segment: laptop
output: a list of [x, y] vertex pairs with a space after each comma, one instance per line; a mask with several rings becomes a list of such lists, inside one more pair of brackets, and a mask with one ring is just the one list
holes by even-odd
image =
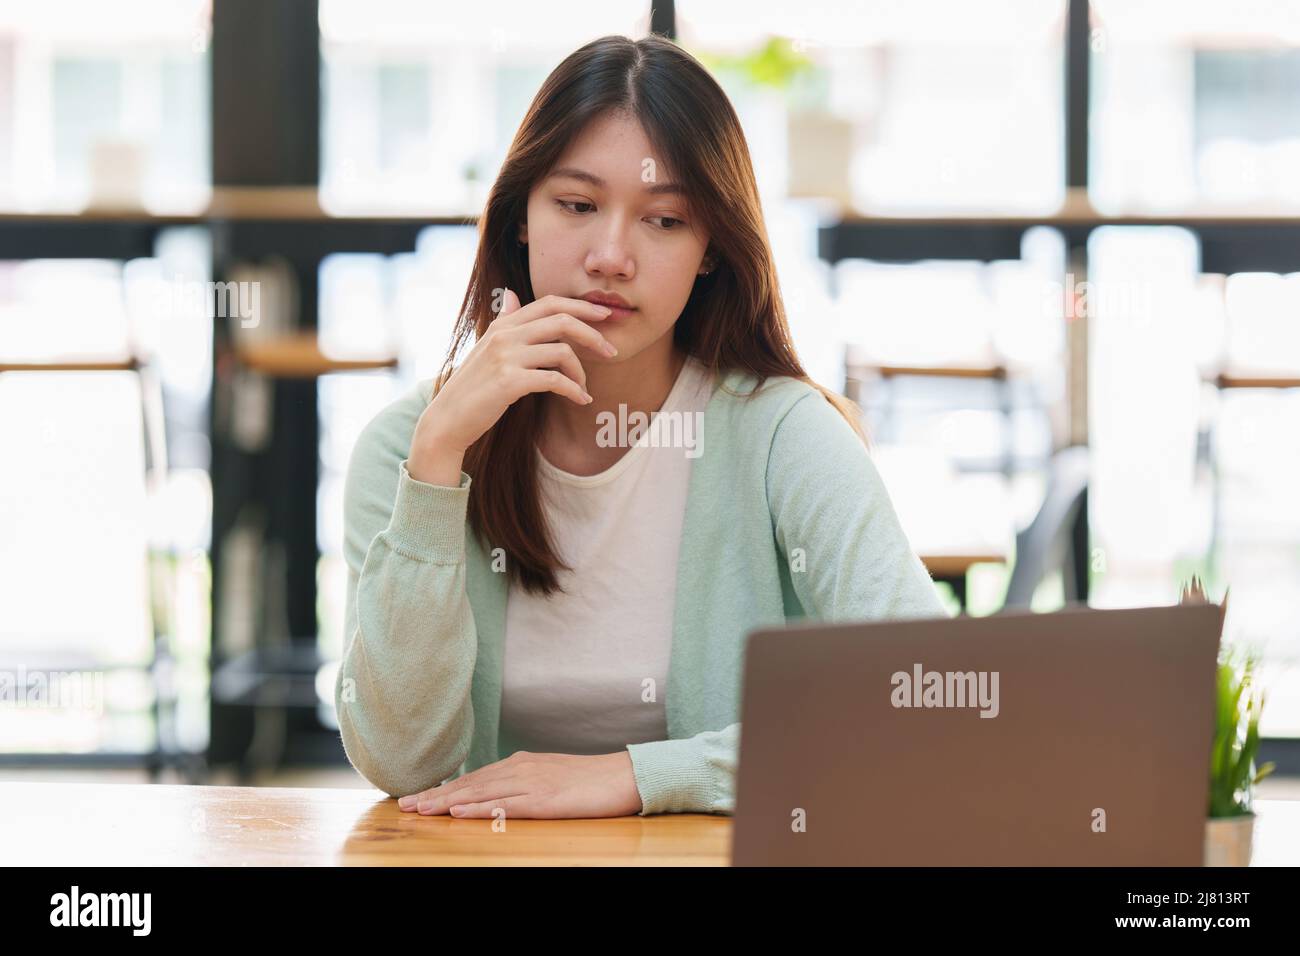
[[1222, 622], [1219, 605], [1203, 604], [1116, 610], [1073, 607], [1049, 615], [1020, 611], [991, 616], [837, 624], [811, 623], [756, 630], [748, 636], [742, 691], [742, 721], [731, 863], [738, 866], [1202, 866], [1215, 709], [1216, 668]]

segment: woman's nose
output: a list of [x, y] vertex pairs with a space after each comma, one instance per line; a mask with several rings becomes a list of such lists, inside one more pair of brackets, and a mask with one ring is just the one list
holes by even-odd
[[587, 265], [589, 271], [605, 274], [631, 277], [635, 269], [633, 256], [629, 244], [623, 236], [611, 236], [602, 237], [598, 244], [589, 252]]

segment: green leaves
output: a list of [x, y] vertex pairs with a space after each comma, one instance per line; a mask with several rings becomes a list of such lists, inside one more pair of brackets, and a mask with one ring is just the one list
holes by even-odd
[[752, 84], [780, 89], [786, 89], [796, 77], [812, 69], [814, 61], [802, 51], [802, 45], [788, 39], [774, 36], [768, 38], [763, 44], [744, 55], [712, 55], [704, 51], [695, 51], [696, 56], [712, 71], [733, 71], [743, 76]]
[[1258, 723], [1266, 697], [1254, 686], [1255, 668], [1258, 662], [1254, 656], [1242, 656], [1230, 650], [1221, 655], [1217, 675], [1215, 735], [1211, 758], [1209, 813], [1210, 818], [1239, 816], [1252, 813], [1252, 787], [1275, 769], [1275, 763], [1267, 763], [1255, 770], [1255, 762], [1260, 742]]

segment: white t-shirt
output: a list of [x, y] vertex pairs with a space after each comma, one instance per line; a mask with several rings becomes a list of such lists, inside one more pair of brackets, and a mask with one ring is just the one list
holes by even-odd
[[663, 405], [646, 429], [624, 415], [599, 437], [632, 445], [613, 466], [594, 476], [577, 476], [560, 470], [538, 454], [543, 505], [559, 556], [573, 571], [559, 570], [557, 579], [567, 592], [533, 596], [513, 582], [508, 592], [500, 730], [500, 750], [589, 754], [618, 752], [628, 744], [667, 739], [665, 696], [672, 639], [678, 554], [692, 461], [703, 452], [702, 416], [716, 383], [712, 371], [689, 356]]

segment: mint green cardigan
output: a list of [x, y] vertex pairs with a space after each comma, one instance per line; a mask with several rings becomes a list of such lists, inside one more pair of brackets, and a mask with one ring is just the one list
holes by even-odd
[[[836, 409], [813, 387], [790, 377], [771, 378], [755, 392], [756, 377], [733, 370], [714, 391], [702, 419], [702, 452], [692, 463], [677, 572], [673, 633], [665, 705], [668, 740], [627, 745], [645, 814], [734, 811], [743, 653], [749, 632], [800, 618], [837, 621], [948, 615], [927, 572], [910, 546], [868, 451]], [[348, 571], [344, 651], [334, 688], [342, 743], [350, 762], [369, 781], [392, 797], [415, 793], [505, 757], [498, 740], [508, 575], [492, 569], [491, 554], [466, 522], [471, 477], [462, 471], [460, 487], [430, 485], [411, 478], [405, 466], [415, 425], [431, 398], [431, 378], [381, 411], [362, 431], [350, 459], [344, 495], [344, 550]]]

